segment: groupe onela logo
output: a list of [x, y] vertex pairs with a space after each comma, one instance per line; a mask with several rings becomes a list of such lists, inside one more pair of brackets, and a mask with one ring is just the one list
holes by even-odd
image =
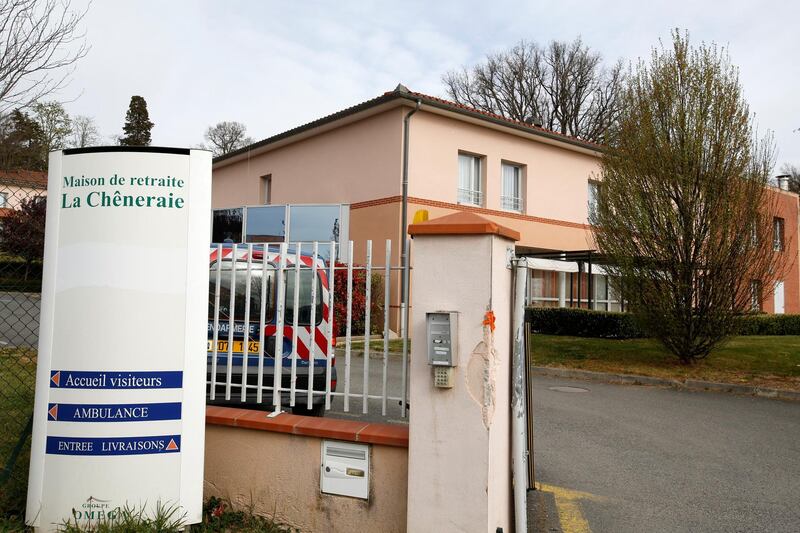
[[115, 519], [120, 511], [119, 507], [111, 508], [111, 500], [105, 500], [90, 496], [85, 502], [81, 504], [79, 508], [72, 508], [73, 517], [77, 520], [92, 520]]

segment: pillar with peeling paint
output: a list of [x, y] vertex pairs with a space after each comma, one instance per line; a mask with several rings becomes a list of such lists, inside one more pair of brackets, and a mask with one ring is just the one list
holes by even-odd
[[[510, 361], [512, 278], [508, 252], [519, 238], [518, 233], [472, 213], [463, 212], [409, 226], [409, 233], [414, 237], [413, 256], [411, 330], [417, 332], [411, 342], [410, 382], [410, 422], [408, 500], [408, 531], [422, 532], [462, 531], [495, 533], [499, 527], [506, 533], [513, 531], [510, 443]], [[458, 311], [458, 334], [454, 387], [450, 389], [434, 388], [432, 367], [428, 363], [425, 321], [427, 312]]]

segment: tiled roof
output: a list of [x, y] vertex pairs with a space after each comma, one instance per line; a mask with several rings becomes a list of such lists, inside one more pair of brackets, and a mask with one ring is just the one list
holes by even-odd
[[39, 189], [47, 189], [47, 173], [42, 171], [18, 170], [0, 170], [0, 184]]
[[480, 110], [433, 96], [411, 91], [401, 86], [394, 90], [386, 92], [382, 95], [288, 130], [284, 132], [262, 140], [214, 159], [214, 163], [220, 162], [323, 125], [396, 99], [405, 99], [411, 102], [420, 101], [421, 104], [489, 121], [494, 123], [584, 148], [596, 151], [603, 150], [602, 145], [577, 138], [523, 122], [509, 119], [493, 113]]
[[409, 225], [408, 230], [409, 235], [450, 235], [477, 234], [481, 235], [494, 234], [516, 241], [520, 241], [520, 232], [498, 224], [475, 213], [461, 211], [422, 222]]
[[412, 92], [408, 93], [423, 100], [437, 102], [443, 105], [460, 109], [471, 113], [507, 123], [509, 125], [526, 128], [571, 141], [594, 147], [599, 150], [603, 149], [602, 145], [541, 127], [524, 122], [507, 118], [497, 114], [477, 109], [472, 107], [422, 93]]

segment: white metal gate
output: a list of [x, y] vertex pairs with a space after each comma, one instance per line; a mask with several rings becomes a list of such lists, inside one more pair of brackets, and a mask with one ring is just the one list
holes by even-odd
[[[386, 240], [383, 262], [376, 262], [373, 256], [373, 241], [365, 241], [363, 265], [354, 263], [354, 241], [337, 253], [337, 242], [261, 244], [216, 244], [210, 250], [210, 268], [207, 384], [209, 402], [273, 407], [276, 412], [290, 407], [297, 413], [321, 414], [332, 409], [347, 413], [359, 408], [364, 415], [380, 406], [381, 417], [407, 416], [408, 365], [407, 306], [394, 306], [392, 296], [400, 276], [408, 276], [401, 266], [392, 266], [392, 241]], [[397, 309], [395, 320], [401, 335], [394, 341], [390, 329], [392, 308]], [[343, 336], [343, 343], [337, 341], [337, 332]], [[374, 331], [380, 336], [377, 340], [370, 333]]]

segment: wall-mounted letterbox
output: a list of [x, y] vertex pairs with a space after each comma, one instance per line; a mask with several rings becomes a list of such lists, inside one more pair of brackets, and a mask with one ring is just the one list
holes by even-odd
[[322, 444], [321, 485], [321, 492], [329, 494], [348, 496], [357, 498], [368, 499], [369, 489], [369, 445], [324, 440]]

